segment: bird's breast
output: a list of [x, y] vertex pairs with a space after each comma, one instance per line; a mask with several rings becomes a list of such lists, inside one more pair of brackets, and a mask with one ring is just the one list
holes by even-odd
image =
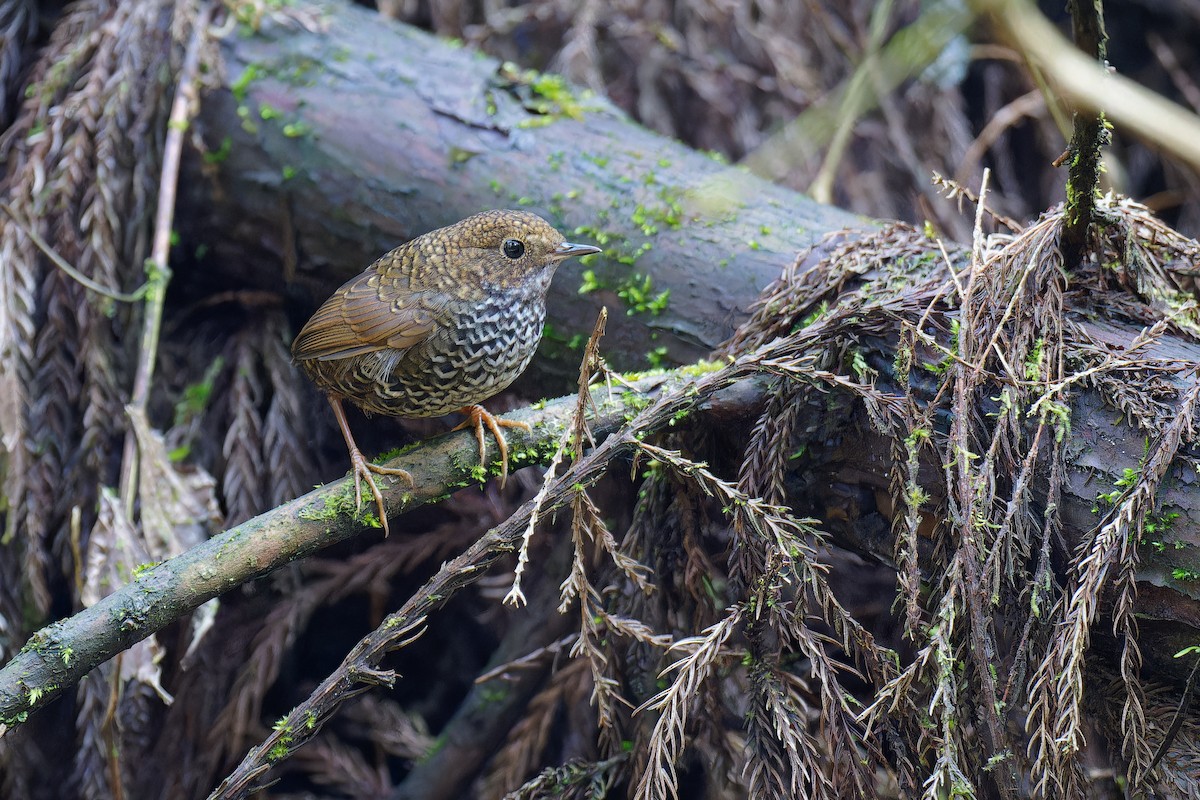
[[442, 369], [459, 373], [461, 378], [470, 383], [494, 384], [493, 377], [507, 377], [504, 387], [525, 369], [540, 340], [545, 318], [545, 303], [542, 297], [529, 297], [518, 291], [489, 292], [481, 301], [459, 311], [457, 323], [450, 328], [450, 345], [445, 352], [433, 354], [433, 362]]
[[355, 381], [372, 390], [349, 394], [351, 400], [368, 412], [409, 417], [439, 416], [481, 402], [503, 390], [524, 371], [538, 347], [545, 319], [545, 296], [517, 290], [490, 290], [484, 297], [452, 308], [446, 318], [447, 324], [421, 344], [406, 351], [385, 350], [360, 357], [347, 366]]

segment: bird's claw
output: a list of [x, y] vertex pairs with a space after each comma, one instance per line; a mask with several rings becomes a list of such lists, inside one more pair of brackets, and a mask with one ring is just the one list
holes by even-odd
[[500, 455], [501, 464], [500, 487], [504, 487], [508, 473], [508, 449], [506, 440], [500, 428], [520, 428], [529, 433], [533, 429], [525, 422], [509, 420], [497, 417], [478, 404], [461, 409], [461, 413], [467, 414], [467, 419], [452, 430], [460, 430], [470, 427], [474, 429], [479, 449], [481, 466], [487, 470], [484, 430], [485, 425], [495, 439]]
[[380, 522], [386, 537], [390, 532], [389, 525], [382, 494], [371, 473], [400, 476], [407, 480], [411, 486], [415, 485], [414, 479], [408, 471], [398, 468], [380, 466], [366, 460], [360, 451], [353, 449], [350, 454], [354, 479], [356, 506], [356, 515], [361, 511], [362, 499], [361, 481], [365, 479], [377, 507]]

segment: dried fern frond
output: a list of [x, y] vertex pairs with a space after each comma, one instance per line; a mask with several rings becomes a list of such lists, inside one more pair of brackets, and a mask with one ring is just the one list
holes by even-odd
[[555, 718], [565, 710], [586, 708], [591, 666], [591, 660], [576, 658], [554, 673], [545, 687], [531, 699], [521, 720], [513, 726], [504, 745], [490, 761], [489, 769], [480, 782], [479, 796], [486, 798], [497, 798], [521, 786], [523, 779], [544, 762], [543, 757], [552, 733], [559, 721]]
[[609, 796], [609, 791], [616, 781], [616, 773], [629, 757], [623, 754], [600, 762], [572, 761], [560, 767], [547, 769], [518, 789], [505, 795], [501, 800], [600, 800]]
[[233, 373], [228, 399], [230, 424], [226, 431], [223, 447], [224, 465], [222, 472], [222, 491], [231, 524], [251, 518], [265, 509], [265, 470], [262, 408], [264, 400], [264, 389], [258, 367], [259, 339], [247, 330], [234, 339], [234, 352], [230, 360]]
[[361, 750], [342, 741], [329, 731], [325, 731], [289, 761], [288, 771], [303, 774], [317, 785], [324, 787], [337, 796], [366, 798], [371, 797], [385, 797], [391, 794], [393, 787], [390, 775], [385, 763], [370, 764]]
[[[9, 501], [5, 532], [23, 558], [31, 606], [44, 612], [48, 604], [47, 584], [57, 575], [73, 576], [69, 528], [78, 508], [81, 530], [91, 530], [101, 485], [114, 485], [124, 427], [121, 396], [131, 381], [130, 338], [115, 335], [133, 322], [132, 308], [82, 286], [55, 266], [23, 230], [24, 220], [89, 282], [119, 292], [139, 286], [149, 233], [148, 204], [153, 201], [173, 70], [196, 10], [191, 0], [126, 3], [88, 0], [71, 5], [32, 68], [31, 82], [16, 119], [4, 135], [5, 169], [0, 185], [14, 212], [0, 216], [0, 440], [6, 451], [2, 488]], [[7, 3], [4, 12], [19, 11], [23, 3]], [[4, 47], [5, 61], [16, 51]]]
[[1153, 752], [1147, 740], [1144, 701], [1137, 671], [1140, 666], [1136, 619], [1133, 613], [1133, 573], [1138, 563], [1137, 544], [1143, 539], [1145, 522], [1155, 514], [1158, 485], [1174, 459], [1185, 436], [1190, 436], [1200, 389], [1200, 381], [1189, 392], [1174, 423], [1155, 442], [1136, 482], [1126, 492], [1107, 520], [1081, 548], [1074, 565], [1070, 584], [1051, 615], [1059, 623], [1031, 683], [1030, 746], [1035, 753], [1037, 787], [1042, 796], [1078, 788], [1071, 781], [1079, 774], [1073, 763], [1084, 743], [1084, 658], [1102, 597], [1109, 586], [1117, 592], [1112, 617], [1114, 633], [1123, 641], [1121, 676], [1126, 695], [1121, 715], [1122, 753], [1129, 763], [1131, 780], [1141, 781]]
[[349, 728], [356, 729], [356, 737], [378, 746], [391, 756], [411, 761], [416, 761], [428, 755], [437, 744], [424, 719], [391, 700], [370, 695], [364, 695], [346, 709], [344, 721]]
[[734, 608], [722, 619], [704, 631], [701, 635], [677, 642], [672, 649], [685, 654], [671, 664], [666, 672], [675, 674], [669, 686], [638, 709], [639, 713], [657, 712], [653, 733], [648, 742], [647, 765], [638, 780], [634, 797], [646, 800], [677, 797], [678, 787], [675, 765], [686, 744], [686, 729], [692, 706], [700, 695], [700, 687], [718, 666], [729, 658], [724, 646], [737, 629], [742, 619], [742, 609]]

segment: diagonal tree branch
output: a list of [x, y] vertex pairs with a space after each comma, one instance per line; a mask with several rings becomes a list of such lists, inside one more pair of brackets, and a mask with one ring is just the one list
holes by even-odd
[[[365, 524], [379, 524], [368, 514], [355, 518], [352, 482], [345, 478], [326, 485], [233, 528], [172, 559], [139, 572], [130, 583], [78, 614], [50, 625], [35, 633], [17, 655], [0, 669], [0, 734], [5, 726], [23, 722], [31, 711], [40, 709], [98, 665], [159, 630], [210, 599], [323, 548], [363, 532]], [[405, 482], [381, 481], [381, 489], [391, 516], [446, 497], [452, 491], [480, 483], [476, 441], [469, 431], [438, 436], [399, 454], [387, 463], [410, 470], [417, 483], [410, 489]], [[575, 395], [507, 415], [530, 424], [533, 432], [514, 431], [508, 435], [514, 465], [524, 466], [548, 460], [575, 408]], [[640, 391], [611, 392], [597, 388], [597, 416], [593, 423], [597, 436], [608, 435], [639, 407], [673, 381], [662, 375], [634, 383]], [[489, 468], [498, 475], [498, 461]]]

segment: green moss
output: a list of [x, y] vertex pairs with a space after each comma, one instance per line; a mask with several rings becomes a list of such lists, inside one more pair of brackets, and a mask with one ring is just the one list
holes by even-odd
[[513, 448], [509, 455], [509, 465], [511, 469], [532, 465], [545, 465], [553, 458], [558, 446], [557, 437], [539, 437], [531, 440], [528, 446]]
[[[1176, 512], [1165, 513], [1148, 515], [1143, 522], [1142, 529], [1144, 535], [1138, 544], [1145, 546], [1149, 546], [1159, 553], [1165, 552], [1169, 546], [1176, 550], [1183, 549], [1191, 545], [1185, 541], [1165, 542], [1166, 536], [1172, 529], [1175, 521], [1179, 518], [1180, 514]], [[1094, 506], [1093, 511], [1097, 510]]]
[[15, 714], [0, 716], [0, 725], [8, 726], [11, 727], [19, 724], [23, 724], [28, 718], [28, 711], [20, 711]]
[[623, 280], [617, 287], [617, 294], [627, 305], [627, 315], [631, 316], [636, 313], [648, 313], [654, 316], [659, 316], [669, 303], [670, 288], [655, 294], [651, 275], [634, 274]]
[[577, 93], [561, 75], [540, 72], [533, 69], [522, 69], [512, 62], [505, 62], [499, 67], [497, 85], [515, 96], [526, 110], [535, 115], [521, 120], [516, 126], [520, 128], [532, 128], [545, 126], [560, 118], [583, 119], [586, 111], [595, 110], [599, 107], [591, 103], [594, 98], [593, 92], [585, 90]]
[[295, 121], [283, 124], [282, 131], [283, 135], [288, 138], [298, 138], [306, 136], [312, 132], [312, 126], [305, 122], [301, 121]]
[[504, 687], [503, 681], [489, 681], [482, 690], [480, 694], [481, 701], [486, 704], [499, 704], [506, 701], [510, 694]]
[[[633, 245], [623, 233], [606, 230], [597, 226], [577, 226], [573, 232], [573, 236], [589, 238], [606, 251], [599, 255], [593, 254], [582, 257], [579, 262], [584, 266], [588, 266], [601, 256], [626, 266], [633, 266], [638, 259], [652, 248], [651, 242], [644, 242], [639, 245]], [[603, 213], [597, 216], [602, 219], [608, 215]]]
[[718, 371], [727, 365], [720, 361], [701, 360], [693, 364], [684, 366], [678, 370], [679, 374], [689, 377], [698, 377]]
[[1066, 404], [1055, 402], [1047, 402], [1041, 406], [1041, 418], [1050, 420], [1054, 430], [1056, 443], [1061, 443], [1071, 432], [1071, 410]]
[[633, 382], [649, 378], [661, 378], [669, 375], [668, 371], [664, 369], [649, 369], [640, 371], [633, 371], [622, 373], [622, 379], [628, 382]]
[[[469, 462], [465, 462], [457, 453], [451, 453], [450, 458], [452, 476], [446, 483], [447, 487], [454, 490], [478, 485], [485, 482], [489, 476], [489, 468], [479, 463], [476, 452]], [[497, 460], [495, 474], [499, 474], [499, 463]]]
[[[305, 87], [315, 85], [317, 75], [324, 71], [324, 66], [321, 62], [309, 56], [295, 53], [287, 55], [277, 63], [272, 72], [275, 77], [292, 86]], [[348, 60], [350, 54], [348, 48], [342, 47], [335, 51], [330, 57], [335, 62]]]
[[646, 357], [648, 362], [652, 368], [663, 368], [667, 365], [668, 348], [665, 346], [659, 346], [647, 352]]
[[1035, 381], [1040, 379], [1044, 357], [1044, 351], [1045, 341], [1044, 337], [1039, 337], [1034, 344], [1034, 346], [1026, 356], [1024, 366], [1025, 378], [1030, 381]]
[[20, 653], [31, 652], [41, 653], [44, 648], [51, 643], [50, 637], [43, 631], [39, 630], [32, 635], [22, 647]]
[[222, 139], [220, 146], [215, 150], [209, 150], [203, 154], [204, 163], [211, 165], [222, 163], [228, 158], [232, 148], [232, 141], [231, 137], [227, 136]]
[[[647, 397], [632, 390], [625, 390], [620, 395], [620, 401], [625, 410], [623, 414], [623, 418], [625, 422], [630, 422], [643, 410], [651, 404], [651, 400]], [[651, 374], [649, 373], [641, 373], [640, 375]]]
[[626, 390], [620, 394], [621, 401], [625, 407], [634, 411], [639, 412], [648, 407], [651, 403], [651, 399], [637, 392], [630, 390]]
[[185, 387], [180, 399], [176, 404], [174, 412], [174, 419], [176, 427], [186, 427], [192, 421], [204, 414], [209, 404], [216, 379], [223, 369], [225, 364], [223, 356], [217, 355], [206, 369], [202, 379]]
[[587, 339], [586, 335], [582, 333], [568, 334], [547, 323], [539, 347], [539, 358], [555, 359], [564, 356], [569, 353], [576, 353], [581, 351]]
[[588, 294], [602, 287], [593, 270], [588, 269], [583, 271], [581, 275], [581, 284], [578, 290], [578, 294]]
[[361, 511], [356, 506], [353, 483], [348, 483], [344, 490], [325, 497], [322, 505], [318, 507], [316, 503], [311, 504], [300, 510], [297, 515], [302, 519], [312, 521], [329, 521], [345, 516], [371, 527], [381, 528], [382, 524], [374, 512], [375, 504], [371, 499], [368, 487], [363, 487], [364, 499]]
[[380, 465], [384, 464], [400, 456], [413, 451], [421, 446], [421, 442], [412, 442], [403, 446], [390, 449], [382, 453], [373, 459], [373, 463]]
[[847, 354], [848, 358], [848, 362], [847, 366], [859, 381], [866, 383], [875, 375], [875, 370], [868, 365], [864, 352], [858, 348], [854, 348]]
[[941, 376], [948, 372], [951, 367], [954, 363], [954, 355], [958, 350], [959, 334], [960, 322], [956, 319], [951, 321], [951, 342], [949, 347], [943, 349], [944, 356], [940, 361], [932, 363], [928, 362], [923, 362], [920, 364], [921, 368], [937, 376]]
[[901, 345], [897, 348], [893, 362], [893, 372], [896, 382], [901, 385], [907, 385], [910, 379], [912, 363], [914, 354], [911, 345], [906, 341], [902, 341]]
[[[640, 228], [645, 235], [650, 236], [659, 232], [661, 226], [674, 230], [680, 228], [683, 221], [683, 212], [681, 195], [677, 187], [663, 184], [659, 186], [655, 194], [658, 202], [650, 204], [637, 204], [631, 217], [631, 221]], [[648, 185], [657, 183], [657, 177], [650, 171], [643, 181]]]
[[305, 507], [300, 510], [297, 515], [299, 518], [310, 521], [328, 521], [336, 518], [341, 515], [338, 505], [327, 498], [322, 504], [319, 509], [315, 503]]
[[256, 80], [262, 77], [266, 74], [261, 65], [254, 62], [248, 63], [243, 71], [230, 85], [230, 89], [233, 96], [239, 104], [244, 103], [249, 86]]
[[240, 120], [242, 129], [248, 133], [255, 135], [258, 133], [259, 129], [257, 125], [253, 120], [251, 116], [251, 112], [248, 106], [243, 104], [237, 107], [236, 113]]

